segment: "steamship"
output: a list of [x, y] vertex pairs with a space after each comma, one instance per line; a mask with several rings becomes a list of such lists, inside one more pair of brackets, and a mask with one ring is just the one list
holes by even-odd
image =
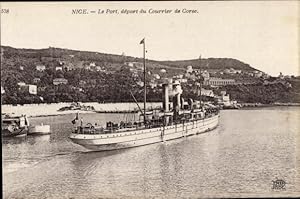
[[[73, 131], [69, 137], [73, 142], [91, 150], [98, 151], [121, 149], [140, 146], [162, 142], [170, 140], [177, 139], [210, 131], [214, 129], [218, 126], [219, 118], [219, 109], [212, 107], [206, 109], [200, 104], [190, 99], [188, 99], [186, 104], [181, 96], [182, 90], [179, 81], [169, 80], [163, 85], [163, 110], [158, 110], [146, 111], [146, 84], [144, 84], [144, 111], [140, 108], [134, 96], [132, 96], [142, 114], [140, 115], [144, 119], [137, 121], [128, 123], [124, 122], [117, 123], [107, 122], [105, 127], [95, 126], [90, 123], [83, 125], [82, 121], [78, 125], [79, 118], [77, 113], [76, 118], [72, 121], [75, 125]], [[144, 80], [146, 80], [145, 53], [145, 41], [144, 39], [140, 42], [144, 44]], [[172, 103], [170, 103], [170, 98], [172, 99]]]

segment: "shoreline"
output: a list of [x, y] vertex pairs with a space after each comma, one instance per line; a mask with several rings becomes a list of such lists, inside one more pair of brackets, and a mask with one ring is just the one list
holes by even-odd
[[[80, 103], [83, 105], [96, 107], [94, 111], [74, 110], [58, 111], [60, 108], [71, 105], [71, 103], [63, 103], [41, 104], [36, 104], [14, 105], [2, 105], [1, 108], [2, 109], [1, 113], [3, 114], [26, 115], [30, 118], [39, 117], [43, 117], [58, 116], [63, 115], [81, 113], [79, 114], [92, 113], [112, 114], [131, 113], [138, 113], [137, 107], [135, 103], [106, 103], [91, 102], [87, 103]], [[274, 103], [270, 104], [254, 103], [239, 103], [243, 106], [239, 109], [243, 109], [260, 108], [269, 107], [292, 106], [300, 106], [300, 103]], [[147, 103], [148, 108], [153, 108], [162, 107], [162, 104], [159, 102], [152, 102]], [[142, 102], [139, 102], [139, 105], [142, 106]]]
[[278, 102], [270, 104], [254, 103], [239, 103], [242, 105], [241, 109], [246, 108], [253, 108], [257, 107], [255, 108], [266, 107], [272, 107], [287, 106], [300, 106], [300, 103], [281, 103]]

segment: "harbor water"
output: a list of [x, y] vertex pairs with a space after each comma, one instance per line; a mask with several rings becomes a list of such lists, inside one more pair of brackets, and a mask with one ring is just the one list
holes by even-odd
[[[172, 198], [245, 197], [300, 196], [300, 125], [300, 107], [269, 107], [265, 108], [238, 110], [222, 110], [218, 128], [207, 133], [162, 143], [122, 150], [102, 152], [91, 152], [78, 145], [74, 144], [67, 138], [72, 129], [71, 120], [75, 118], [75, 114], [30, 118], [31, 124], [51, 124], [51, 135], [31, 136], [20, 138], [2, 139], [2, 156], [3, 194], [4, 198]], [[80, 115], [84, 121], [103, 125], [108, 121], [115, 121], [137, 119], [137, 115], [88, 113]], [[275, 180], [283, 180], [285, 184], [285, 189], [274, 189]]]

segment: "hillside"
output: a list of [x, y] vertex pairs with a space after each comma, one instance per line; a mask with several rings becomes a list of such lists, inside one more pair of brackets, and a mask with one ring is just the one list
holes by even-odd
[[[68, 102], [78, 101], [85, 102], [126, 102], [133, 101], [129, 91], [132, 92], [138, 101], [143, 101], [143, 66], [141, 58], [122, 55], [118, 55], [56, 48], [51, 47], [44, 49], [19, 49], [5, 46], [1, 46], [1, 85], [5, 91], [2, 95], [2, 104], [18, 104]], [[253, 102], [270, 103], [279, 101], [286, 102], [300, 102], [298, 89], [299, 81], [295, 79], [290, 82], [292, 88], [286, 87], [286, 80], [279, 80], [276, 84], [277, 78], [272, 78], [266, 79], [262, 77], [249, 76], [248, 72], [258, 71], [247, 64], [235, 59], [227, 58], [209, 58], [207, 59], [201, 59], [201, 65], [198, 60], [164, 61], [147, 60], [147, 77], [148, 87], [147, 100], [156, 102], [161, 100], [161, 89], [158, 85], [161, 78], [185, 74], [187, 66], [192, 65], [195, 70], [201, 68], [209, 71], [212, 77], [218, 77], [232, 79], [241, 82], [252, 82], [253, 85], [236, 85], [221, 87], [219, 89], [225, 89], [231, 94], [232, 98], [244, 102]], [[36, 85], [37, 90], [36, 94], [30, 94], [29, 90], [22, 89], [20, 84], [31, 85]], [[242, 73], [224, 74], [220, 72], [231, 68], [242, 71]], [[54, 85], [54, 80], [63, 79], [66, 83]], [[191, 90], [187, 89], [183, 94], [192, 97], [198, 97], [192, 95]], [[195, 86], [195, 80], [185, 83]], [[151, 87], [149, 83], [156, 83], [156, 86]], [[266, 80], [268, 85], [263, 85]], [[166, 69], [163, 73], [161, 69]], [[42, 66], [41, 70], [37, 69]]]
[[[21, 64], [25, 65], [32, 64], [49, 64], [56, 61], [65, 61], [71, 64], [75, 68], [82, 68], [86, 62], [94, 62], [98, 65], [106, 67], [108, 70], [112, 70], [114, 71], [117, 67], [126, 62], [142, 62], [142, 58], [133, 57], [129, 56], [108, 54], [96, 52], [81, 51], [57, 48], [50, 47], [46, 49], [19, 49], [6, 46], [2, 46], [3, 58], [6, 59], [14, 59], [17, 64]], [[179, 71], [185, 70], [188, 65], [191, 65], [195, 68], [209, 69], [216, 70], [222, 70], [232, 68], [239, 70], [250, 71], [256, 70], [247, 64], [235, 59], [227, 58], [210, 58], [206, 59], [201, 59], [201, 65], [199, 66], [199, 59], [191, 60], [167, 61], [163, 61], [147, 60], [147, 66], [149, 70], [159, 70], [163, 68], [167, 70], [171, 75]], [[21, 61], [22, 59], [22, 63], [17, 63]], [[15, 60], [18, 58], [20, 60]]]

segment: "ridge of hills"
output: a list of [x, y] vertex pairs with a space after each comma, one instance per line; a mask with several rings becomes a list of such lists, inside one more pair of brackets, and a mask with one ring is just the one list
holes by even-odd
[[[106, 67], [109, 70], [116, 70], [117, 66], [126, 62], [138, 62], [142, 63], [142, 58], [135, 57], [123, 55], [118, 55], [87, 51], [72, 50], [68, 49], [57, 48], [51, 47], [43, 49], [27, 49], [15, 48], [7, 46], [1, 46], [1, 51], [4, 58], [20, 58], [18, 59], [26, 58], [31, 60], [33, 62], [30, 64], [49, 64], [49, 62], [61, 60], [66, 62], [71, 63], [74, 68], [81, 68], [85, 63], [90, 62], [94, 62], [98, 65]], [[188, 60], [166, 61], [161, 61], [151, 60], [147, 59], [147, 69], [156, 71], [163, 68], [167, 70], [170, 70], [170, 74], [180, 71], [185, 70], [188, 65], [192, 65], [195, 69], [216, 70], [222, 70], [232, 68], [238, 70], [248, 71], [252, 71], [256, 70], [256, 69], [245, 63], [236, 59], [228, 58], [202, 58], [200, 64], [198, 59]], [[26, 62], [22, 64], [26, 66]]]

